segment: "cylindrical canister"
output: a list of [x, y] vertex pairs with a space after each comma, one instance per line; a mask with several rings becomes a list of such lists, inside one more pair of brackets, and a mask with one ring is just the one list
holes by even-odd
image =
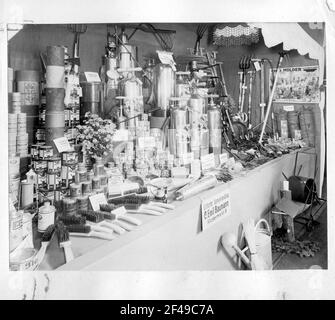
[[62, 161], [63, 166], [74, 165], [78, 163], [78, 154], [77, 152], [73, 150], [74, 151], [67, 151], [62, 153], [61, 155]]
[[86, 181], [82, 182], [82, 194], [83, 196], [90, 195], [92, 192], [92, 182], [90, 181]]
[[60, 173], [53, 173], [49, 174], [48, 172], [47, 177], [47, 187], [49, 191], [52, 191], [60, 188], [61, 186], [61, 177]]
[[47, 66], [64, 66], [65, 51], [63, 46], [47, 46], [47, 60], [46, 62]]
[[81, 183], [79, 184], [73, 183], [71, 184], [70, 185], [70, 197], [72, 198], [76, 198], [82, 195], [82, 187]]
[[88, 196], [81, 196], [77, 197], [77, 209], [80, 210], [88, 210], [89, 203], [89, 199]]
[[40, 146], [39, 151], [39, 158], [42, 159], [48, 159], [53, 157], [53, 148], [50, 146], [44, 145], [46, 146]]
[[56, 173], [60, 173], [61, 171], [61, 158], [59, 157], [54, 157], [52, 158], [47, 160], [47, 172], [50, 174]]
[[288, 121], [287, 112], [283, 110], [282, 111], [276, 114], [277, 130], [282, 138], [288, 138]]
[[64, 198], [63, 201], [63, 214], [68, 215], [75, 215], [77, 211], [77, 199], [68, 198]]
[[17, 85], [17, 91], [21, 93], [21, 97], [22, 105], [29, 106], [35, 106], [39, 105], [39, 87], [40, 75], [39, 71], [33, 70], [18, 70], [15, 74], [16, 81]]
[[34, 189], [34, 185], [32, 182], [26, 181], [21, 181], [21, 207], [25, 207], [33, 203]]
[[64, 79], [65, 74], [65, 70], [64, 66], [60, 66], [50, 65], [46, 67], [46, 87], [49, 88], [64, 88], [64, 84], [65, 77]]
[[46, 108], [47, 112], [56, 112], [56, 111], [60, 112], [64, 112], [64, 105], [65, 89], [63, 88], [46, 88]]
[[98, 177], [93, 177], [92, 182], [92, 186], [93, 190], [95, 190], [100, 189], [101, 185], [100, 187], [100, 178]]
[[169, 101], [170, 97], [174, 96], [175, 84], [175, 73], [171, 66], [167, 64], [157, 64], [154, 68], [153, 75], [154, 73], [154, 88], [155, 102], [157, 103], [154, 105], [162, 110], [155, 111], [153, 115], [158, 117], [162, 116], [166, 116], [169, 106]]
[[11, 175], [15, 176], [19, 176], [20, 172], [20, 157], [16, 156], [13, 156], [8, 158], [8, 174]]
[[220, 109], [214, 106], [209, 106], [208, 111], [208, 119], [209, 141], [209, 152], [212, 153], [212, 152], [216, 155], [221, 154], [221, 140], [222, 138], [221, 113]]
[[50, 202], [45, 202], [44, 205], [39, 208], [38, 213], [38, 232], [45, 232], [48, 227], [53, 224], [54, 224], [55, 216], [55, 212], [56, 210], [54, 206], [50, 205]]

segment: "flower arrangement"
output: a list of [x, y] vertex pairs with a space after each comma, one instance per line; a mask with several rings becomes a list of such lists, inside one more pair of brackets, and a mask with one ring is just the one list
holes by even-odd
[[101, 119], [97, 114], [86, 113], [85, 116], [86, 120], [84, 121], [84, 125], [78, 125], [77, 128], [78, 131], [77, 140], [83, 144], [83, 149], [86, 154], [92, 158], [100, 157], [101, 158], [105, 158], [112, 152], [113, 148], [112, 143], [113, 139], [113, 135], [116, 129], [115, 124], [109, 119]]

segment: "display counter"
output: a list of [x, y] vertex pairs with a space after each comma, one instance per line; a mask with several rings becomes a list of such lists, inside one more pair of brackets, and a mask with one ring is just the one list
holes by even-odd
[[[135, 230], [124, 234], [111, 241], [102, 240], [93, 238], [75, 237], [70, 238], [75, 259], [65, 265], [63, 250], [58, 248], [58, 241], [52, 241], [38, 270], [99, 270], [103, 271], [114, 270], [122, 271], [127, 270], [226, 270], [235, 269], [234, 261], [229, 258], [221, 247], [220, 238], [224, 232], [231, 232], [237, 235], [240, 223], [251, 217], [257, 220], [266, 214], [279, 197], [280, 182], [283, 178], [282, 172], [287, 176], [292, 176], [296, 157], [296, 152], [300, 152], [297, 166], [301, 167], [300, 176], [313, 177], [314, 173], [315, 149], [309, 148], [287, 154], [266, 163], [238, 177], [227, 183], [220, 183], [216, 187], [183, 201], [174, 202], [176, 208], [160, 216], [152, 216], [140, 214], [136, 214], [136, 218], [141, 219], [144, 223]], [[228, 190], [230, 194], [231, 213], [202, 232], [201, 215], [201, 201], [207, 197]]]

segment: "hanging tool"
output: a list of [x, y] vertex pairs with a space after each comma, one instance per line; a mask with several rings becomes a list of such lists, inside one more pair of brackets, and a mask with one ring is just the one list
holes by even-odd
[[276, 87], [280, 70], [280, 67], [283, 60], [283, 58], [286, 53], [284, 52], [280, 52], [279, 55], [279, 59], [278, 61], [276, 73], [273, 85], [268, 103], [265, 117], [262, 128], [260, 136], [258, 143], [261, 144], [262, 142], [263, 137], [265, 129], [269, 115]]
[[246, 83], [246, 70], [250, 68], [251, 61], [251, 57], [249, 56], [244, 56], [240, 59], [239, 66], [239, 67], [242, 71], [242, 76], [240, 76], [240, 81], [241, 81], [240, 85], [241, 91], [240, 90], [239, 105], [239, 115], [241, 119], [242, 122], [247, 122], [247, 115], [243, 110], [244, 104], [245, 92], [247, 88]]
[[249, 71], [249, 91], [248, 108], [248, 130], [250, 130], [252, 126], [251, 121], [251, 114], [252, 96], [252, 87], [254, 74], [252, 70], [250, 73]]
[[261, 117], [261, 122], [265, 121], [264, 120], [264, 116], [265, 100], [264, 94], [265, 84], [264, 79], [265, 81], [264, 64], [264, 60], [261, 60], [260, 65], [261, 63], [260, 81], [260, 99]]
[[73, 45], [73, 54], [72, 65], [72, 69], [70, 69], [76, 73], [78, 73], [78, 68], [80, 65], [79, 51], [80, 39], [80, 35], [86, 32], [87, 30], [87, 25], [81, 24], [70, 24], [67, 26], [69, 31], [70, 31], [75, 34]]

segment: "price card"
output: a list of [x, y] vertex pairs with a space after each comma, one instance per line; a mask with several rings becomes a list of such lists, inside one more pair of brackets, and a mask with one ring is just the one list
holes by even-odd
[[215, 160], [214, 153], [210, 153], [210, 154], [205, 155], [202, 157], [201, 158], [201, 163], [202, 171], [205, 171], [211, 169], [215, 167]]
[[284, 105], [283, 108], [284, 111], [294, 111], [294, 105]]
[[116, 130], [114, 133], [113, 137], [113, 141], [128, 141], [129, 133], [127, 129], [119, 129], [121, 130]]
[[101, 82], [101, 80], [98, 73], [96, 72], [84, 72], [87, 82]]
[[118, 208], [117, 208], [112, 211], [113, 214], [117, 215], [121, 215], [127, 213], [127, 211], [125, 207], [123, 206]]
[[65, 137], [61, 137], [53, 140], [54, 143], [57, 149], [60, 153], [68, 151], [71, 151], [72, 149], [67, 138]]
[[93, 210], [95, 211], [100, 210], [100, 204], [107, 204], [107, 201], [105, 196], [104, 193], [98, 193], [100, 194], [96, 194], [89, 197], [90, 202]]
[[149, 136], [147, 137], [139, 137], [138, 140], [138, 147], [142, 149], [148, 149], [155, 148], [156, 144], [155, 139], [154, 137]]
[[173, 167], [171, 171], [171, 176], [174, 178], [184, 178], [188, 176], [189, 174], [189, 169], [186, 167]]
[[256, 71], [260, 71], [261, 69], [260, 64], [257, 60], [256, 62], [255, 60], [254, 65]]
[[229, 153], [223, 153], [219, 155], [220, 163], [221, 165], [226, 163], [227, 162], [229, 157], [228, 154]]
[[221, 192], [210, 197], [202, 200], [201, 208], [202, 226], [202, 232], [209, 227], [220, 221], [231, 214], [230, 194], [229, 190], [224, 190], [226, 191]]

